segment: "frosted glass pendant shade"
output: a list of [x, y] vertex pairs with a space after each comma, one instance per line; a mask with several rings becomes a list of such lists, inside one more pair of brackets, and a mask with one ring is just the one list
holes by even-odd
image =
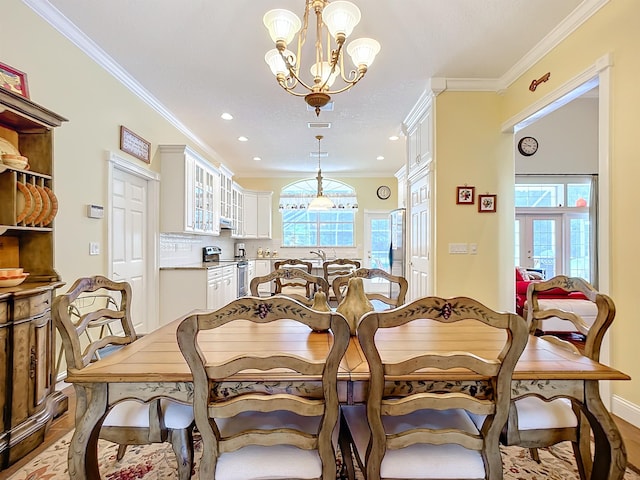
[[365, 65], [368, 68], [373, 62], [380, 49], [380, 44], [376, 40], [369, 38], [360, 38], [351, 42], [347, 47], [347, 52], [350, 56], [355, 66]]
[[327, 87], [331, 87], [340, 73], [340, 68], [336, 65], [332, 74], [331, 71], [331, 67], [327, 61], [315, 64], [310, 67], [310, 71], [314, 78], [319, 76], [321, 80], [320, 84], [324, 84], [328, 77], [328, 81], [326, 83]]
[[327, 196], [321, 195], [313, 199], [309, 204], [307, 210], [328, 210], [334, 208], [334, 203]]
[[361, 16], [360, 11], [357, 6], [350, 2], [338, 0], [332, 2], [325, 6], [322, 12], [322, 18], [331, 35], [335, 38], [338, 33], [342, 33], [346, 38], [350, 35], [355, 27], [359, 23]]
[[[289, 76], [289, 71], [287, 67], [285, 62], [277, 49], [273, 49], [268, 51], [264, 58], [266, 63], [268, 64], [271, 70], [274, 75], [278, 75], [278, 73], [282, 73], [286, 76]], [[288, 50], [286, 50], [282, 53], [291, 61], [292, 65], [295, 65], [296, 57], [294, 53]]]
[[286, 44], [289, 44], [300, 29], [302, 25], [301, 21], [297, 15], [285, 9], [275, 9], [267, 11], [263, 18], [263, 23], [268, 30], [271, 37], [274, 42], [282, 41]]

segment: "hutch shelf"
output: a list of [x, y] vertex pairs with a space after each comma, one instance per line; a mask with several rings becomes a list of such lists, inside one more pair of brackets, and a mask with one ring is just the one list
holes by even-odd
[[47, 200], [40, 195], [40, 213], [26, 212], [27, 190], [32, 192], [31, 201], [36, 202], [38, 192], [53, 191], [53, 129], [60, 126], [66, 119], [14, 93], [0, 89], [0, 136], [5, 146], [9, 143], [28, 159], [28, 165], [20, 169], [0, 162], [0, 267], [22, 267], [30, 276], [19, 286], [0, 287], [0, 470], [8, 467], [41, 444], [51, 420], [68, 409], [67, 398], [60, 392], [55, 392], [55, 339], [50, 310], [55, 290], [63, 285], [54, 268], [54, 219], [58, 204], [53, 205], [51, 195], [45, 209], [42, 205]]

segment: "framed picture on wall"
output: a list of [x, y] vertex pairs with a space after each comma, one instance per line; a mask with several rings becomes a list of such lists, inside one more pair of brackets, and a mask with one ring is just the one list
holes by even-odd
[[456, 204], [474, 204], [475, 198], [475, 187], [471, 186], [465, 186], [457, 186], [457, 197]]
[[485, 213], [492, 212], [496, 212], [496, 194], [485, 194], [483, 195], [478, 195], [478, 212]]

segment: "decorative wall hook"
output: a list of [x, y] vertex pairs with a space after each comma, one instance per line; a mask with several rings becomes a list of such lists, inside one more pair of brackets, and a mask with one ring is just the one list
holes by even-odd
[[529, 87], [529, 90], [533, 92], [536, 90], [537, 86], [549, 80], [550, 76], [550, 72], [548, 72], [540, 78], [536, 80], [534, 79], [531, 83]]

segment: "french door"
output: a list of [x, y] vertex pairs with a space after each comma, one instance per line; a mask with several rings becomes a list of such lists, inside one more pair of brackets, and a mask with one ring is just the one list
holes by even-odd
[[562, 271], [562, 220], [561, 215], [546, 215], [542, 216], [528, 215], [517, 215], [515, 223], [515, 235], [516, 241], [515, 256], [515, 264], [524, 268], [541, 270], [545, 278], [551, 278]]
[[592, 237], [591, 224], [588, 213], [577, 213], [520, 214], [516, 215], [515, 228], [515, 265], [531, 269], [540, 269], [547, 279], [560, 274], [583, 278], [592, 283]]
[[[375, 212], [365, 211], [364, 218], [364, 261], [362, 266], [368, 268], [377, 268], [390, 273], [389, 252], [391, 239], [390, 228], [390, 220], [388, 212]], [[365, 290], [368, 292], [373, 292], [389, 294], [390, 288], [389, 283], [385, 280], [379, 278], [375, 278], [370, 280], [365, 280], [366, 285]]]

